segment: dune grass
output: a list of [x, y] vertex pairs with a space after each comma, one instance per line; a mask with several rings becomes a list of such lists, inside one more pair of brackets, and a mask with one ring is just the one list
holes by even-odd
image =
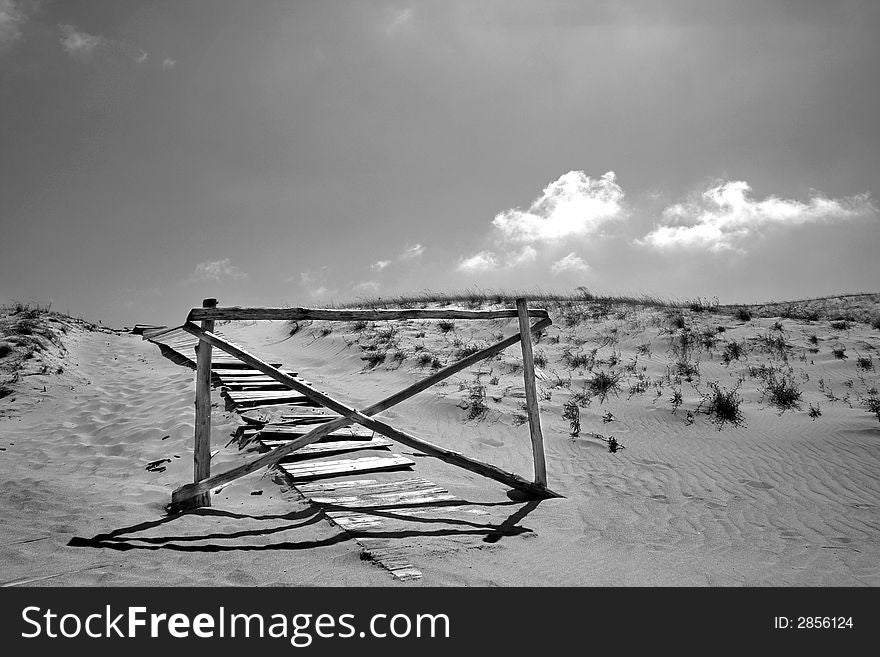
[[[29, 303], [18, 301], [0, 305], [0, 398], [11, 395], [13, 385], [24, 375], [50, 373], [50, 367], [40, 355], [50, 350], [64, 350], [62, 338], [72, 326], [79, 326], [87, 330], [99, 330], [96, 324], [52, 310], [50, 304]], [[57, 374], [64, 368], [60, 365], [54, 365]]]

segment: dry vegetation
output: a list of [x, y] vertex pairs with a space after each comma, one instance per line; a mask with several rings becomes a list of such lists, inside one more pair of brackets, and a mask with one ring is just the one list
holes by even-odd
[[[778, 414], [802, 413], [814, 421], [822, 417], [821, 404], [845, 404], [880, 417], [874, 352], [880, 344], [880, 295], [861, 294], [793, 302], [724, 306], [713, 300], [672, 301], [653, 297], [615, 297], [594, 295], [582, 287], [573, 296], [538, 292], [467, 292], [456, 294], [430, 293], [381, 299], [365, 299], [339, 307], [380, 308], [418, 308], [453, 307], [475, 309], [511, 307], [516, 296], [527, 296], [532, 307], [546, 307], [555, 322], [535, 343], [542, 411], [563, 419], [573, 437], [581, 433], [580, 409], [594, 408], [597, 412], [613, 402], [619, 416], [621, 403], [667, 408], [688, 427], [703, 418], [718, 429], [748, 427], [748, 413], [769, 410]], [[415, 320], [389, 323], [358, 322], [338, 327], [348, 347], [359, 351], [365, 370], [409, 368], [414, 371], [438, 369], [517, 331], [515, 321], [497, 320], [484, 322]], [[512, 348], [484, 363], [473, 380], [458, 379], [462, 421], [505, 420], [514, 425], [522, 424], [522, 377], [518, 349]], [[332, 333], [326, 324], [316, 321], [310, 330], [317, 340]]]
[[0, 307], [0, 399], [13, 397], [16, 386], [24, 377], [51, 373], [60, 374], [63, 370], [63, 355], [65, 351], [62, 338], [72, 326], [77, 325], [88, 330], [98, 330], [97, 325], [50, 310], [50, 306], [14, 302]]

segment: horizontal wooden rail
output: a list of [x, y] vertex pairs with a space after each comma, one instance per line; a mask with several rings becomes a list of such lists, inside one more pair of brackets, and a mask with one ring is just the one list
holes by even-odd
[[[516, 309], [475, 311], [467, 310], [441, 309], [348, 310], [326, 309], [240, 307], [192, 308], [186, 320], [190, 322], [205, 320], [287, 320], [296, 321], [315, 320], [338, 321], [375, 321], [416, 319], [479, 320], [513, 318], [518, 317]], [[550, 317], [546, 309], [529, 309], [529, 317], [542, 318]]]
[[[382, 424], [392, 430], [393, 435], [351, 416], [355, 414], [366, 419], [399, 403], [473, 364], [498, 353], [519, 341], [522, 336], [518, 333], [442, 369], [428, 377], [374, 404], [359, 413], [308, 387], [308, 391], [296, 386], [304, 394], [316, 393], [334, 404], [337, 408], [327, 405], [333, 410], [344, 409], [343, 417], [323, 424], [301, 437], [231, 470], [192, 484], [185, 485], [175, 490], [172, 496], [172, 510], [180, 508], [183, 502], [192, 497], [228, 483], [259, 469], [273, 465], [299, 448], [312, 443], [324, 436], [350, 424], [355, 420], [371, 429], [421, 451], [541, 497], [559, 497], [553, 491], [525, 480], [518, 476], [426, 442]], [[289, 387], [294, 387], [290, 378], [246, 352], [211, 334], [204, 334], [195, 324], [186, 324], [183, 328], [240, 359]], [[548, 317], [537, 322], [530, 328], [530, 332], [537, 333], [553, 323]]]

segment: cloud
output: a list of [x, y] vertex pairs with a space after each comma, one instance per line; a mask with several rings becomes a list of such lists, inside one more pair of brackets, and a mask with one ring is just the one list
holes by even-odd
[[414, 14], [414, 9], [410, 6], [409, 8], [399, 9], [390, 9], [388, 13], [388, 22], [386, 26], [386, 30], [389, 35], [393, 35], [402, 29], [412, 21]]
[[597, 179], [592, 179], [582, 171], [570, 171], [548, 185], [527, 210], [511, 209], [498, 214], [492, 221], [493, 226], [506, 238], [513, 241], [531, 243], [552, 242], [565, 238], [595, 234], [605, 223], [622, 218], [625, 214], [623, 205], [624, 193], [621, 187], [617, 184], [614, 172], [610, 171]]
[[380, 285], [378, 281], [371, 280], [367, 280], [356, 284], [352, 288], [353, 292], [358, 293], [375, 293], [380, 289]]
[[87, 57], [100, 46], [104, 44], [104, 40], [102, 37], [89, 34], [78, 30], [72, 25], [60, 25], [59, 27], [61, 34], [61, 44], [69, 55], [76, 57]]
[[504, 256], [500, 256], [489, 250], [481, 251], [470, 256], [461, 258], [456, 267], [460, 271], [472, 272], [485, 271], [502, 268], [508, 268], [530, 263], [535, 261], [538, 255], [536, 249], [526, 244], [521, 250], [508, 252]]
[[469, 257], [460, 260], [456, 267], [459, 271], [472, 272], [486, 271], [498, 268], [499, 263], [495, 255], [489, 251], [481, 251]]
[[584, 260], [573, 252], [572, 252], [551, 265], [551, 271], [556, 275], [568, 271], [582, 272], [586, 271], [590, 268]]
[[846, 220], [869, 215], [878, 212], [867, 193], [840, 199], [832, 199], [815, 192], [807, 203], [770, 196], [759, 202], [750, 197], [751, 187], [745, 181], [731, 181], [721, 183], [684, 202], [669, 206], [662, 212], [662, 223], [642, 238], [635, 240], [636, 244], [660, 249], [683, 248], [697, 248], [717, 252], [728, 250], [742, 250], [747, 241], [774, 226], [794, 226], [810, 223]]
[[537, 259], [537, 250], [529, 245], [525, 245], [520, 252], [509, 253], [507, 256], [507, 266], [516, 266], [533, 262]]
[[391, 264], [391, 260], [380, 260], [370, 265], [370, 269], [374, 271], [381, 271]]
[[138, 63], [143, 63], [147, 60], [149, 56], [147, 52], [143, 51], [140, 51], [142, 52], [138, 55], [134, 57], [134, 61]]
[[208, 261], [197, 264], [191, 280], [198, 281], [206, 281], [211, 280], [220, 282], [223, 279], [236, 280], [247, 278], [247, 274], [243, 272], [240, 268], [232, 264], [229, 258], [225, 258], [215, 261]]
[[316, 270], [307, 270], [300, 273], [300, 284], [312, 298], [317, 298], [335, 295], [337, 290], [328, 288], [327, 277], [329, 270], [328, 266], [323, 266]]
[[412, 259], [420, 256], [424, 253], [425, 249], [424, 245], [417, 243], [407, 247], [401, 255], [401, 259], [407, 260], [408, 259]]
[[177, 64], [177, 60], [170, 58], [165, 58], [162, 62], [162, 68], [169, 70], [174, 68]]
[[0, 0], [0, 49], [11, 44], [21, 37], [21, 26], [26, 22], [27, 18], [25, 11], [22, 8], [15, 0]]

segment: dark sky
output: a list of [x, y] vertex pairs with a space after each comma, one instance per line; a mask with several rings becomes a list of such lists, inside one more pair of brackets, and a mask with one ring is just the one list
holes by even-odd
[[54, 308], [115, 325], [143, 322], [178, 323], [206, 295], [225, 303], [314, 305], [365, 296], [472, 287], [648, 293], [674, 297], [715, 296], [726, 302], [807, 297], [838, 292], [877, 290], [880, 277], [878, 203], [880, 163], [880, 2], [866, 2], [595, 2], [501, 1], [387, 2], [71, 1], [0, 0], [0, 300], [52, 301]]

